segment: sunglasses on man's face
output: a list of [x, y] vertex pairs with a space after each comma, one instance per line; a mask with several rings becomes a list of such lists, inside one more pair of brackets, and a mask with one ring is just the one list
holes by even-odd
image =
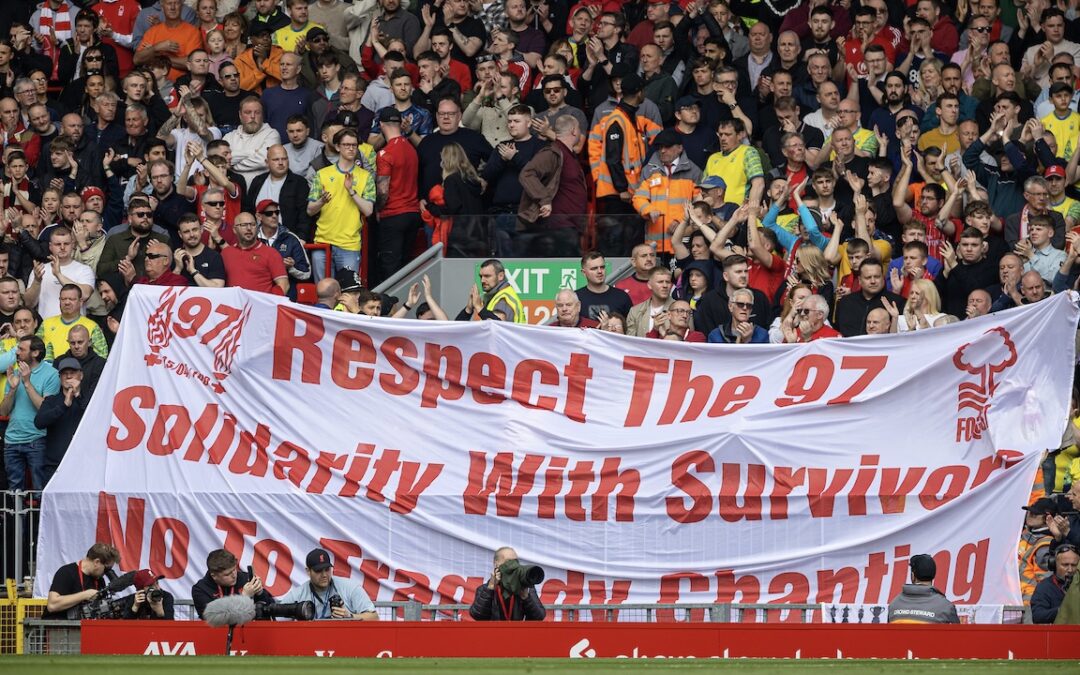
[[168, 257], [166, 254], [152, 253], [147, 253], [146, 256], [147, 259], [150, 260], [164, 259]]
[[272, 210], [268, 209], [263, 211], [262, 214], [268, 216], [277, 216], [280, 214], [280, 210]]
[[225, 202], [223, 201], [203, 201], [204, 206], [220, 207], [224, 206]]

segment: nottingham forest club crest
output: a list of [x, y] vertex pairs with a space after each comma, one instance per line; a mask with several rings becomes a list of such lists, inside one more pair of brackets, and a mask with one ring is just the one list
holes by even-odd
[[[226, 392], [223, 383], [230, 374], [244, 328], [251, 314], [251, 308], [246, 303], [242, 309], [214, 302], [203, 296], [184, 297], [185, 288], [169, 287], [163, 291], [158, 305], [149, 318], [147, 326], [147, 340], [150, 351], [144, 358], [149, 366], [162, 366], [179, 376], [197, 380], [218, 394]], [[211, 374], [203, 373], [194, 366], [170, 357], [167, 351], [174, 339], [194, 339], [211, 350], [213, 355], [213, 369]]]
[[1018, 355], [1017, 348], [1008, 331], [1000, 326], [988, 330], [977, 339], [958, 348], [953, 357], [953, 364], [959, 370], [973, 376], [970, 380], [959, 384], [958, 394], [956, 442], [966, 442], [980, 438], [989, 425], [988, 414], [1002, 374], [1016, 363]]

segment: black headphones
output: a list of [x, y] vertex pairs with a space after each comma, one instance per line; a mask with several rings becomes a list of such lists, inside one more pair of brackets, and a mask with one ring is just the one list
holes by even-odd
[[1056, 559], [1059, 554], [1066, 552], [1071, 552], [1080, 555], [1080, 551], [1074, 544], [1064, 543], [1055, 548], [1047, 562], [1047, 568], [1049, 572], [1056, 574]]

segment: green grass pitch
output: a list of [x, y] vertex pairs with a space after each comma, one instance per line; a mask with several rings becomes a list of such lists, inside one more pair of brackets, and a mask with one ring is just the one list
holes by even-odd
[[17, 675], [71, 675], [85, 673], [96, 675], [132, 675], [182, 673], [201, 675], [254, 675], [348, 673], [403, 675], [427, 675], [433, 673], [453, 673], [485, 675], [553, 675], [565, 673], [580, 673], [590, 675], [618, 675], [624, 673], [679, 673], [731, 672], [739, 675], [813, 673], [836, 675], [845, 673], [898, 675], [912, 673], [967, 673], [983, 675], [1008, 674], [1080, 673], [1080, 661], [1024, 661], [844, 660], [736, 659], [721, 661], [708, 659], [662, 660], [597, 659], [593, 660], [539, 659], [383, 659], [264, 657], [197, 657], [75, 656], [67, 657], [23, 656], [19, 657], [0, 657], [0, 673]]

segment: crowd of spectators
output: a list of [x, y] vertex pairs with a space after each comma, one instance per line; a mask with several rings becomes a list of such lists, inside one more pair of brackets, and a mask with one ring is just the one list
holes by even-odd
[[[0, 139], [3, 145], [2, 210], [10, 273], [42, 319], [53, 312], [59, 284], [50, 264], [53, 232], [69, 232], [71, 261], [59, 273], [82, 289], [85, 312], [100, 318], [109, 312], [94, 284], [110, 276], [118, 284], [230, 286], [290, 295], [369, 260], [364, 289], [394, 274], [428, 243], [442, 242], [448, 256], [633, 254], [642, 243], [653, 247], [660, 265], [673, 270], [671, 297], [691, 305], [688, 329], [661, 333], [731, 342], [784, 341], [921, 329], [1033, 301], [1075, 284], [1078, 164], [1080, 23], [1074, 3], [919, 0], [905, 3], [876, 0], [675, 0], [532, 0], [346, 3], [341, 0], [198, 0], [14, 3], [0, 47]], [[747, 320], [731, 324], [730, 294], [743, 287], [754, 295]], [[654, 330], [625, 311], [623, 317], [640, 336]], [[650, 268], [634, 270], [644, 290]]]
[[[556, 298], [553, 325], [615, 331], [645, 338], [732, 344], [779, 343], [923, 330], [1042, 300], [1077, 285], [1080, 226], [1080, 23], [1076, 0], [908, 0], [492, 0], [345, 2], [341, 0], [100, 0], [10, 0], [0, 18], [0, 225], [0, 330], [6, 478], [10, 487], [42, 486], [58, 464], [99, 376], [133, 284], [249, 288], [354, 313], [448, 319], [426, 278], [402, 302], [370, 291], [435, 241], [451, 256], [581, 256], [586, 285]], [[490, 259], [459, 317], [525, 322], [525, 311], [498, 260]], [[630, 255], [634, 272], [614, 286], [607, 283], [605, 257]]]

